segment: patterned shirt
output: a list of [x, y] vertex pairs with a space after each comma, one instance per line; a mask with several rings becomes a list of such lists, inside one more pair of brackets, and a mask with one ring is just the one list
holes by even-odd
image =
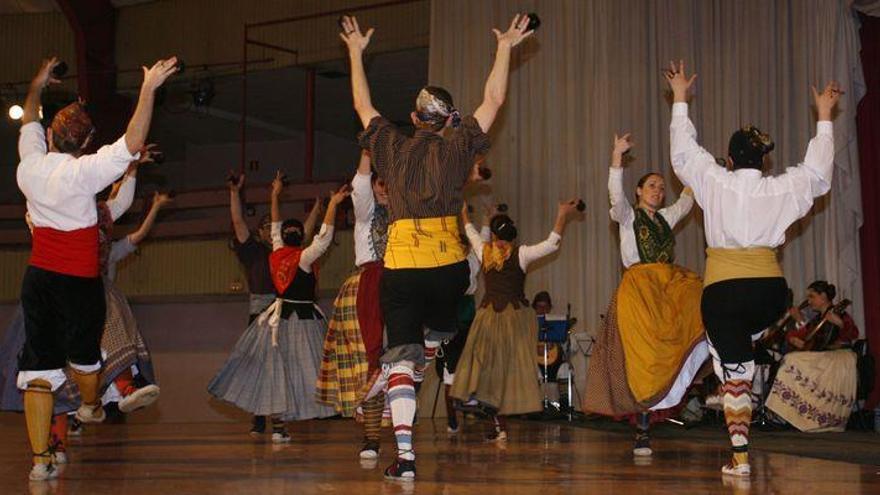
[[402, 219], [415, 219], [457, 216], [460, 212], [463, 204], [462, 189], [470, 174], [477, 156], [486, 153], [489, 148], [489, 139], [473, 116], [463, 117], [461, 126], [451, 131], [447, 138], [426, 130], [417, 130], [410, 138], [384, 117], [378, 116], [371, 120], [370, 124], [359, 136], [359, 145], [370, 151], [375, 168], [387, 184], [390, 208], [390, 223]]

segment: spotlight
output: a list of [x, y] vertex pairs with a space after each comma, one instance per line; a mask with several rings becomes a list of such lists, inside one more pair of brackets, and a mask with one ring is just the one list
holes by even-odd
[[20, 105], [16, 104], [9, 107], [8, 113], [9, 117], [13, 120], [19, 120], [23, 117], [23, 113], [24, 113], [23, 109]]

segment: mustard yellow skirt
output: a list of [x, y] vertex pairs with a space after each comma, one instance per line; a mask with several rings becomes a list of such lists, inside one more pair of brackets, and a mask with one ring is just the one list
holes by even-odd
[[700, 310], [702, 283], [697, 274], [676, 265], [656, 263], [634, 265], [625, 272], [621, 283], [612, 300], [589, 362], [588, 376], [583, 406], [585, 410], [614, 416], [644, 411], [661, 401], [669, 392], [694, 348], [705, 339]]

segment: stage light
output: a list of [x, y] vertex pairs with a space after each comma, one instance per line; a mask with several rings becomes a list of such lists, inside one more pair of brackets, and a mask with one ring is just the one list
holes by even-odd
[[198, 108], [204, 107], [210, 105], [215, 95], [215, 91], [213, 81], [206, 78], [197, 80], [191, 92], [193, 103], [194, 106]]
[[16, 104], [9, 107], [8, 113], [9, 117], [13, 120], [19, 120], [23, 117], [24, 111], [20, 105]]

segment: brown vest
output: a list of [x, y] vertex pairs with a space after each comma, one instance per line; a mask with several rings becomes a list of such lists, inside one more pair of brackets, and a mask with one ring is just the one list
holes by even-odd
[[509, 258], [505, 261], [501, 270], [494, 270], [484, 271], [485, 283], [485, 293], [481, 303], [481, 309], [491, 305], [496, 312], [501, 312], [511, 303], [515, 309], [528, 305], [528, 301], [525, 297], [524, 288], [526, 274], [520, 267], [518, 254], [520, 250], [518, 246], [512, 250]]

